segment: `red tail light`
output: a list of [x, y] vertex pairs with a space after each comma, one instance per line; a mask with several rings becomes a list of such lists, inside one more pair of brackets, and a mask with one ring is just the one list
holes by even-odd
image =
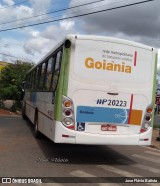
[[62, 121], [63, 125], [69, 129], [74, 130], [75, 128], [75, 124], [74, 113], [74, 109], [72, 100], [70, 98], [63, 96], [63, 101], [62, 108], [63, 112], [62, 117]]
[[72, 112], [71, 110], [66, 110], [65, 111], [64, 110], [65, 116], [69, 116], [73, 113]]
[[145, 132], [150, 128], [151, 124], [153, 109], [153, 108], [151, 105], [147, 107], [145, 112], [142, 125], [140, 131], [140, 133], [144, 133]]
[[147, 132], [145, 131], [147, 130], [142, 128], [140, 131], [140, 133]]

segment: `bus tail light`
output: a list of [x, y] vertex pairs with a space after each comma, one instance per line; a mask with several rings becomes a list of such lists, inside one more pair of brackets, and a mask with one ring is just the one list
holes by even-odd
[[152, 115], [153, 111], [153, 107], [151, 105], [147, 107], [145, 112], [142, 125], [140, 131], [140, 133], [143, 133], [147, 131], [151, 126]]
[[64, 120], [63, 118], [63, 122], [66, 126], [70, 126], [74, 124], [72, 119], [70, 118], [65, 118]]
[[63, 104], [64, 104], [64, 107], [69, 108], [67, 107], [71, 107], [72, 104], [71, 101], [67, 100], [65, 100]]
[[152, 113], [153, 110], [152, 107], [148, 107], [147, 109], [147, 113]]
[[64, 115], [67, 116], [71, 116], [72, 115], [72, 111], [69, 109], [65, 110], [64, 111]]
[[74, 112], [74, 108], [73, 103], [71, 99], [65, 96], [63, 96], [62, 103], [62, 111], [63, 109], [62, 116], [62, 122], [65, 127], [69, 129], [73, 130], [75, 129], [75, 125]]
[[150, 121], [151, 120], [151, 116], [149, 115], [148, 114], [145, 118], [146, 121]]

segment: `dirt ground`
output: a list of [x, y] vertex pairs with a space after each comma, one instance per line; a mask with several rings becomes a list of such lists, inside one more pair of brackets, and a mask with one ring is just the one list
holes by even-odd
[[19, 113], [11, 112], [8, 110], [0, 109], [0, 115], [17, 115]]

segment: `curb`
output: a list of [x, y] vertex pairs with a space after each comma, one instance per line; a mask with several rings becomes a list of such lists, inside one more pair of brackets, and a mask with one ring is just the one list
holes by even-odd
[[151, 144], [150, 146], [141, 146], [141, 147], [155, 151], [156, 151], [160, 152], [160, 149], [155, 146]]
[[21, 115], [7, 115], [4, 114], [0, 115], [0, 117], [21, 117]]

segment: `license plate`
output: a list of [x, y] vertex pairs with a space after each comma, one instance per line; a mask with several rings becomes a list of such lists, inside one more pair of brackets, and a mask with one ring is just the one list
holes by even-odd
[[109, 124], [107, 125], [101, 125], [101, 131], [117, 131], [117, 127], [118, 126]]

